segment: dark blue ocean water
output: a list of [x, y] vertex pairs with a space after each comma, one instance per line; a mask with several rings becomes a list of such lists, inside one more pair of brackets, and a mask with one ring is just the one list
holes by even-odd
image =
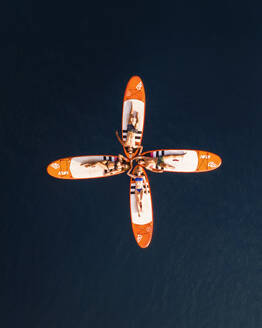
[[[174, 2], [170, 7], [141, 3], [104, 4], [26, 4], [6, 5], [3, 18], [1, 62], [1, 129], [2, 177], [0, 239], [0, 309], [0, 328], [94, 327], [209, 328], [258, 328], [262, 326], [262, 286], [261, 119], [262, 43], [261, 6], [229, 1], [216, 4], [211, 2], [189, 3]], [[122, 99], [127, 81], [134, 74], [141, 75], [146, 89], [147, 105], [143, 144], [145, 150], [161, 148], [203, 149], [219, 154], [224, 162], [219, 170], [201, 174], [149, 174], [154, 208], [154, 236], [149, 248], [143, 251], [137, 246], [132, 234], [129, 211], [129, 179], [125, 175], [91, 181], [59, 181], [48, 176], [45, 170], [48, 163], [60, 157], [96, 154], [117, 154], [123, 152], [113, 132], [121, 127]]]

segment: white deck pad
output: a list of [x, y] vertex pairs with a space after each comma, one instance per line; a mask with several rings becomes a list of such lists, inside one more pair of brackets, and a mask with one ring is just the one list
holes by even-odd
[[[152, 206], [150, 189], [147, 182], [146, 183], [146, 187], [144, 185], [144, 191], [142, 205], [143, 210], [141, 213], [140, 217], [138, 216], [138, 212], [135, 194], [135, 184], [132, 179], [130, 190], [130, 201], [131, 217], [132, 223], [140, 225], [144, 225], [149, 223], [153, 221], [152, 212]], [[146, 194], [146, 189], [147, 187], [148, 193], [149, 194]]]
[[165, 171], [172, 172], [193, 172], [197, 170], [198, 164], [198, 156], [197, 151], [189, 150], [162, 150], [158, 151], [155, 151], [143, 154], [149, 157], [151, 153], [152, 154], [154, 158], [166, 155], [182, 155], [177, 157], [175, 162], [171, 159], [165, 159], [164, 162], [170, 165], [175, 167], [172, 170], [171, 168], [165, 169]]
[[71, 173], [73, 178], [80, 178], [78, 179], [85, 178], [89, 178], [104, 177], [104, 169], [95, 167], [88, 167], [88, 168], [83, 165], [81, 166], [82, 163], [94, 163], [98, 161], [108, 160], [113, 161], [117, 160], [115, 156], [82, 156], [78, 157], [74, 157], [71, 159], [70, 168]]
[[126, 141], [127, 133], [127, 127], [129, 119], [131, 109], [131, 105], [133, 105], [133, 111], [138, 113], [138, 122], [139, 120], [138, 129], [138, 133], [136, 133], [136, 142], [137, 144], [141, 144], [143, 131], [144, 121], [144, 116], [145, 106], [144, 102], [141, 101], [136, 99], [129, 99], [131, 100], [126, 100], [123, 104], [123, 110], [122, 131], [122, 137], [123, 141]]

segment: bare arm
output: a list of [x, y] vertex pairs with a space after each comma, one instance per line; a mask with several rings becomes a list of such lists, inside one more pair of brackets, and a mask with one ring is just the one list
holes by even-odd
[[136, 155], [135, 159], [148, 159], [148, 157], [146, 156], [139, 156], [141, 155], [137, 156]]
[[131, 161], [130, 164], [130, 168], [128, 172], [127, 173], [128, 176], [134, 179], [136, 178], [136, 176], [130, 173], [133, 167], [133, 161]]
[[125, 147], [124, 143], [119, 136], [118, 131], [116, 131], [116, 136], [118, 140], [123, 147]]
[[139, 146], [138, 148], [139, 150], [138, 154], [139, 156], [142, 152], [143, 148], [143, 146]]
[[127, 175], [132, 178], [134, 179], [138, 176], [133, 175], [128, 172], [127, 171]]
[[131, 107], [129, 115], [128, 124], [131, 124], [131, 117], [133, 114], [133, 104], [131, 101]]
[[160, 170], [158, 170], [153, 168], [149, 169], [153, 172], [158, 173], [163, 173], [164, 171], [164, 169]]
[[147, 195], [148, 193], [147, 183], [145, 178], [144, 176], [144, 182], [143, 180], [146, 192]]
[[136, 121], [135, 128], [138, 129], [139, 123], [139, 119], [138, 112], [136, 112]]
[[126, 162], [130, 162], [129, 161], [126, 157], [121, 154], [119, 154], [118, 157], [120, 160], [125, 160]]
[[131, 100], [131, 106], [130, 115], [133, 115], [133, 102]]
[[131, 176], [129, 175], [133, 167], [133, 160], [131, 160], [130, 164], [130, 168], [127, 173], [127, 175], [128, 175]]

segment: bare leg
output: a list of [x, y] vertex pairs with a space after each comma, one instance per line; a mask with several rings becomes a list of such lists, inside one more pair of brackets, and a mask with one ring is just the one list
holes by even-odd
[[97, 163], [82, 163], [81, 166], [83, 166], [83, 165], [87, 168], [91, 167], [95, 167], [99, 164]]
[[150, 165], [155, 165], [157, 160], [153, 158], [151, 158], [144, 156], [138, 156], [134, 159], [140, 160], [138, 159], [141, 159], [145, 161], [144, 167], [145, 165], [146, 167]]
[[143, 209], [142, 207], [143, 207], [142, 199], [143, 201], [143, 195], [144, 193], [143, 188], [140, 192], [140, 209], [142, 213]]
[[81, 163], [81, 167], [82, 166], [88, 167], [87, 168], [92, 166], [94, 164], [90, 163]]
[[137, 148], [135, 139], [136, 135], [134, 132], [130, 131], [129, 131], [127, 135], [126, 141], [125, 144], [128, 148], [128, 146], [133, 148]]
[[136, 188], [135, 190], [135, 194], [137, 206], [138, 212], [138, 214], [139, 218], [141, 214], [140, 203], [140, 196], [139, 198], [140, 194], [137, 190]]
[[108, 171], [108, 167], [105, 162], [97, 162], [96, 165], [97, 166], [105, 170], [106, 171]]
[[135, 159], [139, 160], [140, 159], [147, 159], [148, 157], [140, 155], [135, 158]]
[[174, 161], [179, 160], [176, 158], [182, 158], [185, 154], [186, 153], [182, 154], [176, 154], [178, 155], [174, 154], [170, 155], [165, 155], [163, 156], [164, 160], [166, 159], [170, 159]]
[[106, 168], [107, 170], [107, 164], [106, 166], [107, 161], [98, 161], [100, 162], [88, 163], [82, 163], [81, 166], [83, 166], [83, 165], [88, 168], [89, 167], [94, 167], [99, 166], [103, 168], [103, 169]]
[[146, 162], [145, 164], [141, 164], [142, 166], [148, 170], [150, 170], [154, 172], [156, 171], [160, 171], [156, 169], [156, 164], [154, 163]]
[[163, 166], [163, 168], [169, 169], [173, 169], [177, 167], [164, 163]]

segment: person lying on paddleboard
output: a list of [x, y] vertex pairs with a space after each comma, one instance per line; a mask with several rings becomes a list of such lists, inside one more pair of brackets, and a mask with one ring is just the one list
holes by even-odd
[[138, 131], [139, 120], [138, 117], [138, 112], [134, 112], [133, 108], [133, 104], [131, 101], [131, 111], [130, 109], [129, 119], [127, 127], [127, 133], [130, 132], [132, 132], [137, 133]]
[[[173, 170], [175, 167], [175, 162], [173, 166], [165, 162], [168, 160], [170, 160], [174, 162], [179, 161], [178, 157], [180, 158], [186, 154], [180, 154], [176, 155], [172, 154], [174, 155], [165, 155], [156, 157], [138, 156], [135, 158], [138, 162], [138, 164], [156, 173], [161, 173], [165, 171], [165, 169], [169, 169]], [[152, 153], [149, 155], [152, 156]]]
[[123, 155], [119, 154], [117, 157], [116, 161], [112, 161], [108, 160], [98, 161], [94, 163], [82, 163], [81, 166], [83, 166], [83, 165], [87, 168], [100, 168], [104, 169], [104, 174], [105, 176], [112, 175], [118, 173], [123, 172], [129, 169], [130, 167], [129, 160], [125, 157]]
[[126, 141], [121, 140], [119, 136], [118, 131], [116, 131], [116, 135], [118, 140], [122, 145], [123, 147], [127, 148], [127, 150], [131, 157], [132, 157], [132, 155], [135, 151], [135, 149], [139, 148], [140, 150], [139, 154], [141, 154], [143, 147], [141, 146], [136, 145], [136, 139], [135, 141], [136, 136], [139, 131], [138, 130], [139, 123], [138, 112], [134, 112], [133, 107], [133, 103], [131, 103], [131, 107], [127, 128], [127, 134]]
[[130, 168], [126, 175], [130, 176], [135, 182], [135, 195], [137, 206], [138, 212], [138, 216], [140, 217], [143, 210], [143, 200], [144, 191], [143, 189], [145, 185], [146, 194], [148, 194], [148, 190], [147, 189], [145, 176], [143, 174], [143, 169], [139, 166], [136, 168], [134, 174], [132, 174], [130, 173], [132, 169], [132, 161], [130, 166]]
[[127, 148], [127, 151], [131, 158], [132, 156], [132, 154], [137, 150], [135, 149], [139, 149], [139, 151], [138, 155], [140, 155], [142, 153], [143, 147], [144, 146], [136, 145], [135, 138], [135, 134], [134, 132], [130, 132], [127, 134], [127, 138], [126, 141], [121, 140], [121, 139], [119, 136], [118, 131], [116, 131], [116, 135], [118, 140], [121, 144], [123, 147]]

